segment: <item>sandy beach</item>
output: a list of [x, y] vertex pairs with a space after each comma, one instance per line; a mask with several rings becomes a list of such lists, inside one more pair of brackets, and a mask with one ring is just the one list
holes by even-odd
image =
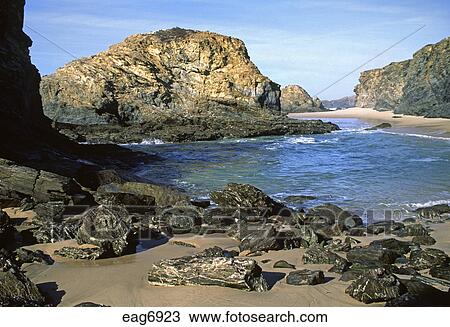
[[[56, 262], [50, 266], [37, 263], [28, 264], [23, 267], [30, 279], [49, 294], [54, 304], [60, 306], [72, 306], [87, 301], [113, 306], [283, 306], [291, 307], [300, 306], [360, 306], [365, 305], [344, 293], [350, 282], [339, 281], [339, 274], [327, 272], [331, 265], [302, 264], [303, 249], [272, 251], [254, 258], [263, 269], [263, 273], [271, 288], [268, 292], [261, 293], [244, 291], [221, 287], [189, 286], [166, 287], [149, 285], [147, 281], [147, 273], [153, 264], [162, 259], [173, 258], [194, 254], [212, 246], [218, 246], [230, 250], [236, 250], [240, 242], [220, 234], [213, 234], [207, 236], [189, 235], [177, 236], [164, 242], [156, 241], [145, 251], [120, 257], [95, 261], [73, 260], [54, 255], [54, 251], [65, 246], [77, 246], [76, 241], [72, 240], [48, 244], [37, 244], [26, 248], [34, 250], [42, 250], [53, 257]], [[285, 260], [295, 265], [297, 269], [319, 269], [325, 271], [326, 283], [313, 286], [294, 286], [286, 284], [285, 277], [292, 269], [277, 269], [272, 267], [277, 260]], [[450, 253], [450, 222], [429, 225], [432, 230], [431, 234], [438, 242], [431, 247]], [[364, 246], [376, 239], [393, 236], [379, 235], [378, 236], [356, 237]], [[194, 248], [182, 246], [173, 243], [174, 240], [184, 241], [197, 246]], [[376, 303], [371, 306], [381, 306], [385, 303]], [[411, 237], [405, 237], [400, 240], [411, 240]], [[344, 258], [346, 253], [338, 252]], [[263, 263], [267, 258], [271, 261]]]
[[297, 113], [290, 114], [289, 117], [297, 119], [308, 118], [318, 118], [323, 119], [330, 118], [334, 119], [345, 118], [357, 118], [374, 124], [378, 124], [384, 122], [390, 123], [393, 127], [391, 131], [395, 131], [440, 137], [450, 138], [450, 119], [440, 118], [427, 118], [416, 116], [394, 114], [392, 111], [377, 111], [373, 109], [355, 107], [347, 109], [325, 112]]

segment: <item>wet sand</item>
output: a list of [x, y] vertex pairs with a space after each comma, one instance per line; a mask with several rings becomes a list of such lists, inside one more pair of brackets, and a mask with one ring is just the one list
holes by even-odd
[[436, 137], [441, 137], [450, 138], [450, 119], [440, 118], [427, 118], [416, 116], [403, 115], [395, 114], [390, 111], [378, 111], [367, 108], [359, 108], [358, 107], [346, 109], [326, 112], [308, 113], [297, 113], [289, 114], [289, 117], [297, 119], [308, 118], [321, 118], [319, 119], [332, 118], [336, 119], [343, 118], [357, 118], [374, 124], [378, 124], [384, 122], [388, 122], [393, 126], [392, 131], [433, 136]]
[[[40, 249], [51, 255], [57, 261], [52, 267], [34, 263], [24, 267], [32, 281], [49, 291], [55, 303], [61, 306], [73, 306], [81, 302], [89, 301], [112, 306], [276, 306], [358, 306], [364, 305], [344, 293], [350, 282], [342, 282], [338, 280], [340, 275], [327, 272], [331, 265], [306, 265], [301, 262], [304, 249], [297, 249], [281, 251], [271, 251], [259, 257], [254, 257], [262, 267], [266, 278], [273, 287], [266, 293], [249, 292], [222, 287], [188, 286], [167, 287], [161, 286], [150, 286], [146, 280], [146, 275], [153, 263], [165, 258], [172, 258], [193, 254], [211, 246], [217, 245], [227, 249], [237, 249], [238, 242], [222, 235], [217, 234], [206, 237], [198, 236], [179, 236], [140, 253], [96, 261], [79, 261], [66, 259], [53, 255], [53, 251], [64, 246], [76, 246], [75, 241], [68, 241], [51, 244], [42, 244], [28, 247], [32, 249]], [[285, 277], [292, 269], [273, 269], [273, 264], [278, 260], [285, 260], [295, 265], [297, 269], [323, 269], [328, 280], [325, 284], [310, 286], [294, 286], [286, 284]], [[434, 231], [430, 234], [437, 239], [437, 244], [431, 247], [442, 249], [450, 254], [450, 222], [443, 224], [430, 225]], [[377, 239], [389, 236], [358, 237], [363, 245]], [[193, 248], [172, 244], [172, 240], [181, 240], [198, 246]], [[272, 259], [267, 263], [260, 263], [265, 259]], [[383, 306], [382, 302], [371, 306]], [[398, 238], [406, 241], [412, 238]], [[346, 253], [339, 253], [344, 257]]]

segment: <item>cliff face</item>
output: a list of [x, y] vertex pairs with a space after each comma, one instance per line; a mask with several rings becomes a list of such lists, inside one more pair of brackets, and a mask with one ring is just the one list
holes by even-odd
[[311, 112], [324, 111], [326, 110], [321, 101], [317, 98], [312, 98], [303, 88], [298, 85], [288, 85], [281, 90], [281, 108], [282, 112], [290, 113], [297, 112]]
[[416, 115], [422, 115], [428, 117], [443, 117], [450, 118], [450, 74], [449, 70], [450, 54], [450, 38], [447, 38], [434, 45], [428, 45], [416, 52], [412, 59], [397, 63], [393, 63], [383, 68], [363, 72], [360, 77], [359, 84], [355, 87], [356, 99], [356, 106], [363, 107], [370, 107], [380, 110], [392, 110], [396, 113]]
[[44, 77], [41, 86], [45, 114], [55, 121], [83, 125], [113, 123], [139, 123], [154, 120], [156, 116], [168, 116], [188, 114], [200, 114], [213, 109], [217, 111], [249, 110], [278, 112], [280, 108], [279, 99], [279, 86], [261, 74], [255, 65], [251, 62], [244, 43], [237, 39], [208, 32], [201, 32], [177, 28], [148, 34], [141, 34], [130, 36], [124, 41], [97, 55], [71, 62], [52, 75]]
[[[0, 99], [0, 132], [2, 136], [7, 136], [9, 140], [18, 134], [24, 134], [33, 135], [38, 128], [50, 128], [49, 122], [43, 115], [39, 90], [40, 76], [35, 66], [31, 64], [28, 48], [32, 45], [32, 40], [22, 31], [25, 0], [0, 0], [0, 90], [1, 94]], [[2, 142], [8, 139], [3, 138]]]
[[347, 96], [342, 98], [333, 100], [322, 100], [322, 102], [325, 108], [348, 108], [355, 107], [356, 97], [354, 96]]

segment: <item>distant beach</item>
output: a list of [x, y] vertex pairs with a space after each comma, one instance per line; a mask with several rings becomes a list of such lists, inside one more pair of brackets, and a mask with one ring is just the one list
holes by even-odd
[[440, 118], [426, 118], [418, 116], [395, 114], [391, 111], [379, 111], [372, 109], [355, 107], [346, 109], [333, 111], [324, 112], [296, 113], [289, 114], [289, 117], [297, 119], [306, 118], [335, 118], [356, 118], [376, 124], [383, 122], [390, 123], [394, 129], [398, 128], [413, 133], [450, 138], [450, 119]]

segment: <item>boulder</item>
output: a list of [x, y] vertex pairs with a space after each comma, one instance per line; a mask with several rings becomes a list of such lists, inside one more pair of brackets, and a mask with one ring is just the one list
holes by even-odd
[[387, 234], [391, 234], [395, 231], [400, 229], [404, 227], [404, 223], [398, 222], [391, 220], [386, 220], [384, 221], [379, 221], [374, 223], [367, 226], [367, 234], [373, 234], [377, 235], [383, 233]]
[[369, 131], [371, 130], [373, 130], [384, 129], [390, 128], [393, 126], [389, 123], [382, 123], [380, 124], [379, 124], [375, 126], [368, 128], [364, 129]]
[[105, 257], [105, 253], [103, 249], [99, 247], [85, 247], [81, 248], [69, 247], [64, 247], [54, 251], [54, 254], [57, 255], [68, 258], [78, 260], [96, 260]]
[[43, 252], [44, 251], [38, 250], [34, 251], [23, 248], [18, 248], [15, 252], [16, 261], [21, 264], [26, 263], [31, 263], [36, 262], [48, 265], [53, 265], [54, 261], [51, 257]]
[[305, 222], [312, 223], [320, 225], [324, 225], [331, 226], [336, 225], [340, 231], [344, 230], [348, 230], [363, 225], [363, 221], [360, 217], [345, 210], [335, 205], [331, 204], [325, 204], [323, 205], [317, 206], [309, 210], [305, 216]]
[[439, 218], [443, 215], [446, 214], [450, 214], [450, 205], [446, 204], [440, 204], [432, 206], [421, 208], [415, 210], [419, 218], [424, 219], [432, 219]]
[[340, 239], [334, 239], [326, 245], [324, 247], [332, 251], [343, 252], [347, 252], [351, 250], [352, 244], [349, 237], [347, 237], [344, 241]]
[[406, 292], [405, 287], [401, 284], [399, 279], [393, 275], [387, 272], [382, 268], [377, 268], [369, 271], [352, 282], [345, 292], [357, 300], [367, 304], [375, 302], [382, 302], [397, 298]]
[[436, 278], [443, 279], [449, 281], [450, 281], [450, 266], [448, 265], [446, 266], [433, 266], [430, 270], [429, 272], [431, 276]]
[[411, 246], [412, 246], [411, 242], [403, 241], [398, 240], [394, 238], [385, 238], [387, 239], [382, 239], [373, 241], [369, 244], [368, 248], [381, 249], [388, 249], [394, 251], [400, 255], [408, 254], [411, 250]]
[[281, 95], [280, 99], [281, 103], [281, 111], [284, 113], [314, 112], [327, 111], [327, 110], [323, 105], [321, 101], [317, 98], [312, 98], [301, 86], [297, 85], [289, 85], [281, 89]]
[[171, 229], [173, 234], [183, 234], [193, 232], [198, 232], [202, 223], [202, 216], [199, 207], [190, 206], [178, 206], [174, 207], [162, 208], [155, 218], [155, 223], [159, 224], [162, 223], [166, 223]]
[[450, 297], [448, 292], [444, 292], [435, 288], [431, 286], [415, 280], [401, 280], [401, 282], [406, 288], [407, 292], [396, 298], [390, 300], [386, 302], [386, 306], [391, 307], [427, 307], [431, 306], [435, 307], [442, 306], [450, 306]]
[[103, 206], [103, 205], [89, 210], [80, 216], [81, 221], [81, 225], [78, 231], [76, 238], [79, 244], [91, 244], [99, 247], [108, 255], [114, 255], [119, 256], [125, 253], [129, 245], [130, 240], [133, 235], [131, 229], [131, 219], [127, 211], [124, 207], [119, 207]]
[[409, 266], [417, 270], [420, 270], [432, 268], [435, 266], [447, 266], [449, 263], [449, 256], [443, 251], [438, 249], [430, 248], [422, 249], [411, 252], [408, 266]]
[[279, 260], [273, 264], [273, 268], [293, 269], [297, 268], [294, 266], [296, 265], [291, 264], [284, 260]]
[[10, 218], [7, 213], [3, 211], [0, 208], [0, 248], [2, 248], [11, 245], [11, 244], [14, 240], [15, 233], [16, 231], [14, 227], [11, 222]]
[[0, 306], [4, 307], [11, 306], [41, 306], [45, 305], [45, 298], [40, 292], [36, 285], [29, 280], [16, 262], [12, 258], [12, 254], [3, 249], [0, 249]]
[[306, 264], [332, 264], [333, 266], [329, 271], [341, 273], [348, 269], [350, 265], [347, 260], [343, 258], [335, 253], [324, 248], [318, 245], [314, 245], [306, 249], [302, 258], [302, 262]]
[[311, 271], [313, 270], [304, 269], [303, 270], [299, 270], [291, 272], [290, 272], [286, 278], [286, 283], [290, 285], [314, 285], [321, 284], [325, 282], [325, 279], [323, 271], [317, 270]]
[[117, 192], [97, 192], [94, 197], [97, 203], [105, 205], [110, 205], [139, 206], [155, 206], [155, 198], [152, 196], [143, 195], [139, 195], [131, 193]]
[[400, 237], [417, 236], [429, 236], [429, 234], [428, 230], [423, 227], [423, 225], [419, 224], [410, 224], [406, 225], [402, 228], [395, 231], [392, 233]]
[[283, 199], [285, 202], [293, 204], [302, 204], [307, 201], [315, 200], [318, 198], [314, 196], [304, 195], [290, 195], [292, 196], [288, 196]]
[[238, 207], [260, 209], [262, 215], [268, 217], [274, 215], [290, 216], [290, 210], [280, 203], [274, 200], [268, 196], [259, 189], [249, 184], [228, 183], [222, 191], [215, 191], [211, 193], [211, 199], [220, 206], [231, 207]]
[[372, 247], [356, 247], [350, 250], [347, 254], [347, 260], [352, 263], [357, 263], [365, 266], [374, 267], [379, 266], [385, 264], [392, 264], [395, 262], [396, 258], [400, 256], [400, 254], [394, 250], [383, 248]]
[[100, 170], [96, 167], [89, 166], [85, 166], [78, 170], [75, 176], [76, 181], [81, 185], [88, 188], [92, 190], [97, 190], [99, 186], [107, 185], [112, 183], [121, 184], [125, 182], [125, 181], [115, 170], [109, 169], [104, 170]]
[[268, 287], [267, 283], [262, 275], [262, 270], [257, 264], [255, 260], [244, 258], [240, 258], [224, 257], [222, 249], [215, 249], [211, 251], [207, 250], [199, 254], [173, 259], [167, 259], [154, 264], [148, 275], [148, 280], [151, 285], [169, 286], [188, 285], [220, 286], [234, 288], [243, 290], [260, 292], [267, 291]]
[[412, 238], [412, 242], [416, 244], [428, 246], [434, 245], [436, 242], [436, 241], [433, 237], [426, 235], [422, 235], [424, 236], [415, 236]]
[[265, 229], [252, 232], [242, 238], [239, 248], [241, 252], [246, 251], [251, 252], [277, 250], [299, 248], [301, 244], [301, 237], [297, 235], [295, 231], [278, 231], [272, 226]]
[[155, 201], [155, 205], [160, 206], [183, 205], [188, 205], [190, 201], [188, 196], [178, 191], [168, 187], [153, 184], [133, 182], [126, 182], [122, 184], [114, 183], [100, 186], [97, 190], [98, 193], [122, 193], [133, 194], [147, 198], [152, 197]]

